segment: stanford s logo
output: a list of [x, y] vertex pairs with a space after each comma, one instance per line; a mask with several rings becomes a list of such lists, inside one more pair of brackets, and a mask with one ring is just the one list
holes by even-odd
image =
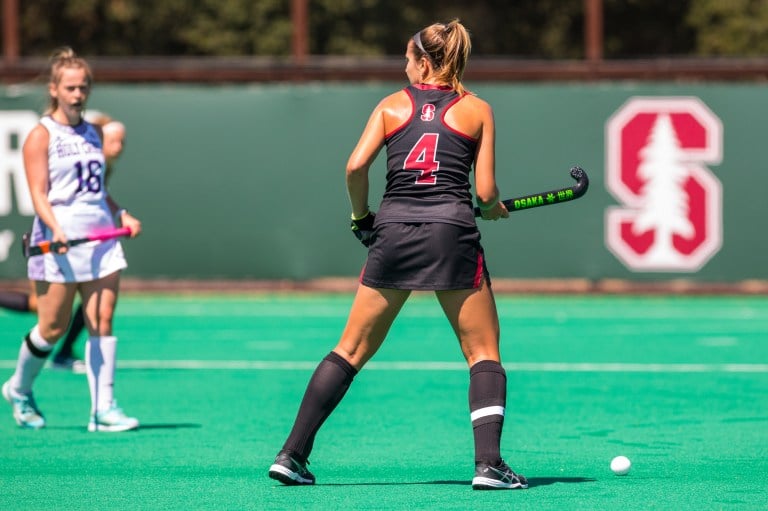
[[434, 120], [436, 108], [434, 104], [429, 104], [429, 103], [422, 106], [420, 118], [423, 121], [428, 122]]
[[693, 97], [647, 98], [638, 97], [629, 99], [608, 121], [606, 127], [606, 183], [609, 191], [621, 204], [606, 211], [606, 246], [629, 269], [639, 271], [696, 272], [720, 249], [722, 242], [722, 185], [707, 167], [721, 162], [723, 141], [722, 124], [703, 102]]

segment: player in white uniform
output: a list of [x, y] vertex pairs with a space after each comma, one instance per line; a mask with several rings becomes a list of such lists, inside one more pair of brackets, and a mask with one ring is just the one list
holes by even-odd
[[[95, 126], [83, 121], [78, 126], [62, 125], [49, 116], [41, 118], [40, 124], [48, 131], [49, 141], [48, 151], [49, 187], [47, 197], [53, 213], [61, 229], [69, 239], [82, 238], [97, 230], [114, 227], [113, 215], [108, 204], [104, 180], [105, 159], [102, 150], [101, 137]], [[64, 254], [51, 253], [28, 259], [28, 276], [30, 280], [62, 283], [92, 281], [123, 269], [127, 266], [120, 242], [115, 239], [97, 243], [90, 243], [73, 247]], [[41, 220], [40, 216], [35, 216], [30, 242], [34, 245], [53, 238], [53, 231]]]
[[[124, 124], [103, 113], [88, 112], [84, 118], [96, 127], [102, 127], [102, 148], [106, 162], [105, 181], [108, 187], [110, 177], [116, 162], [123, 152], [126, 135], [126, 128]], [[85, 327], [85, 321], [81, 302], [73, 313], [69, 328], [51, 359], [50, 368], [71, 371], [78, 374], [86, 374], [86, 369], [84, 360], [75, 354], [74, 346]], [[0, 290], [0, 308], [22, 312], [37, 313], [37, 298], [34, 281], [29, 280], [29, 292], [13, 290]]]
[[[91, 399], [91, 415], [88, 431], [123, 431], [138, 428], [138, 420], [128, 416], [118, 407], [113, 394], [117, 338], [112, 335], [112, 321], [118, 295], [120, 271], [127, 266], [119, 241], [112, 240], [67, 248], [61, 247], [58, 252], [29, 258], [28, 277], [34, 281], [38, 302], [38, 322], [22, 342], [15, 373], [2, 386], [3, 397], [12, 405], [15, 420], [22, 428], [39, 429], [45, 426], [45, 420], [33, 397], [32, 386], [54, 345], [67, 329], [75, 297], [78, 293], [83, 303], [89, 335], [86, 347], [86, 363]], [[26, 175], [36, 213], [31, 238], [33, 245], [44, 240], [60, 242], [89, 235], [97, 230], [115, 226], [114, 216], [136, 236], [141, 232], [141, 223], [115, 203], [105, 189], [105, 165], [101, 130], [82, 119], [92, 80], [89, 65], [68, 47], [53, 55], [48, 89], [51, 103], [45, 115], [28, 136], [23, 148]]]

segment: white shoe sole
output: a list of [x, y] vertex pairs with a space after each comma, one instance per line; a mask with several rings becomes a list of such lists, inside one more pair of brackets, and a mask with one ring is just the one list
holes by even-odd
[[491, 490], [498, 489], [527, 489], [529, 485], [518, 482], [514, 483], [506, 483], [496, 479], [481, 477], [475, 477], [472, 481], [473, 489], [487, 489]]
[[297, 473], [279, 464], [273, 464], [269, 470], [269, 476], [273, 479], [279, 480], [285, 484], [294, 484], [311, 485], [315, 483], [313, 481], [302, 477]]

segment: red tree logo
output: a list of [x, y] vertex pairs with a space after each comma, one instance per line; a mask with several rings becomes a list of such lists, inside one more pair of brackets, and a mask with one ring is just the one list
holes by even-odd
[[720, 120], [697, 98], [631, 98], [610, 118], [606, 126], [606, 181], [609, 192], [620, 202], [619, 206], [610, 207], [606, 213], [606, 245], [629, 269], [640, 271], [673, 271], [696, 272], [720, 249], [722, 241], [722, 184], [708, 169], [707, 164], [718, 164], [722, 157], [722, 126]]

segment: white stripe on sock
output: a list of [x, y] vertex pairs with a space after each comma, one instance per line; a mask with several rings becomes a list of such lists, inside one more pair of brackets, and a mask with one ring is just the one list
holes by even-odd
[[505, 408], [501, 406], [491, 406], [476, 410], [471, 413], [471, 421], [473, 422], [478, 419], [488, 416], [493, 415], [500, 415], [503, 417], [505, 414]]

